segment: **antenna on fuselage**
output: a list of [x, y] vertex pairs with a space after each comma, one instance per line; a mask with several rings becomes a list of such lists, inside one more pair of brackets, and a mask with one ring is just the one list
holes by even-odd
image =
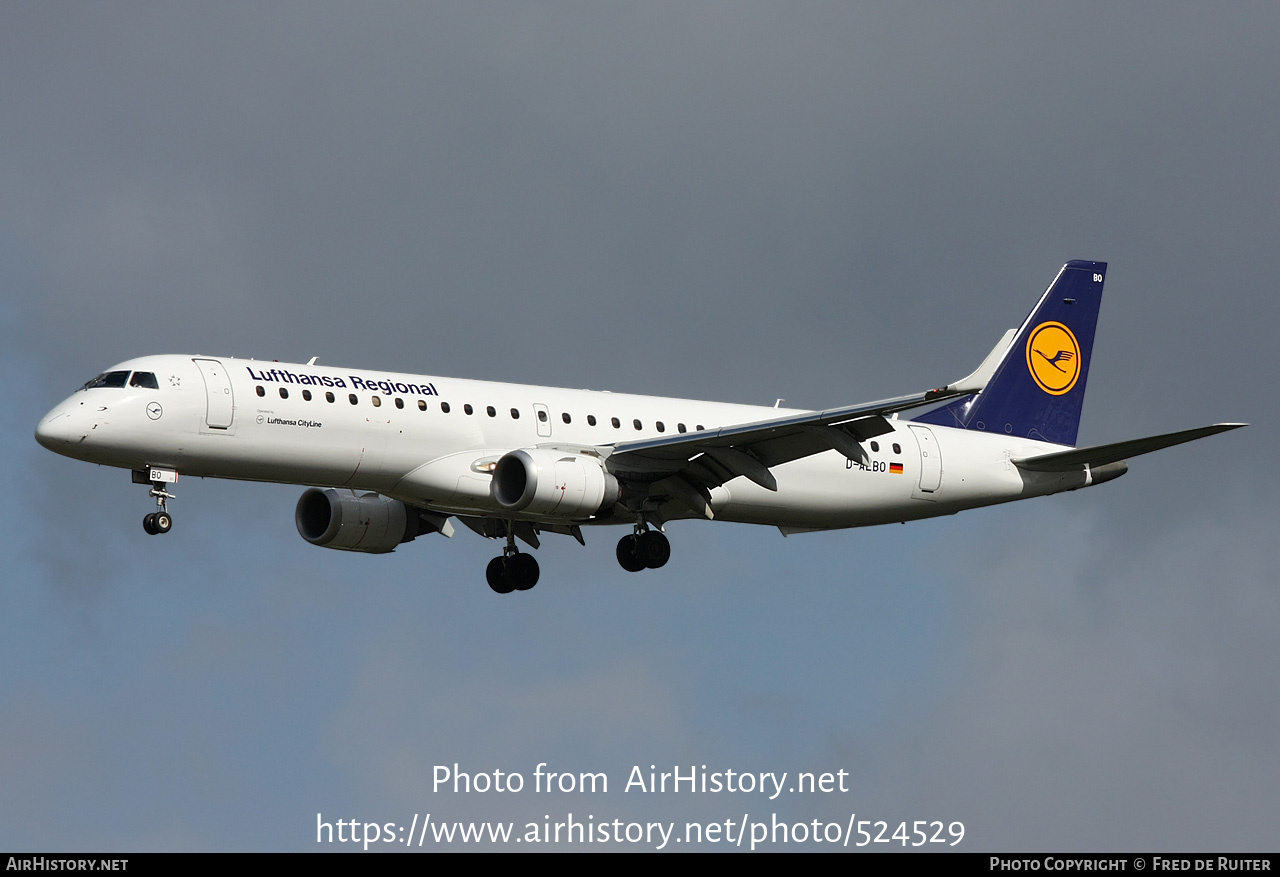
[[318, 359], [318, 356], [313, 356], [306, 364], [310, 366], [315, 365]]

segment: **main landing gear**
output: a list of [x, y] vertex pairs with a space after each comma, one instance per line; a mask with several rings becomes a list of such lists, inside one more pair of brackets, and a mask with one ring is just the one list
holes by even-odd
[[619, 564], [628, 572], [637, 572], [647, 568], [656, 569], [665, 565], [670, 558], [671, 550], [670, 542], [661, 531], [648, 529], [643, 525], [636, 525], [634, 534], [623, 537], [618, 543], [616, 553]]
[[[515, 541], [516, 526], [509, 521], [503, 529], [498, 527], [499, 522], [491, 521], [494, 526], [482, 534], [492, 537], [500, 536], [505, 528], [506, 542], [502, 555], [494, 558], [487, 565], [486, 578], [491, 590], [500, 594], [529, 590], [537, 584], [540, 575], [539, 564], [533, 555], [519, 551]], [[633, 533], [622, 538], [617, 544], [617, 560], [626, 571], [636, 572], [646, 569], [656, 569], [665, 565], [671, 556], [671, 547], [668, 538], [659, 530], [649, 529], [647, 523], [635, 524]], [[530, 543], [537, 547], [536, 539]]]
[[537, 584], [540, 573], [538, 562], [531, 554], [520, 552], [515, 545], [513, 528], [509, 526], [506, 545], [502, 555], [490, 561], [486, 570], [486, 578], [492, 590], [500, 594], [506, 594], [515, 591], [527, 591]]

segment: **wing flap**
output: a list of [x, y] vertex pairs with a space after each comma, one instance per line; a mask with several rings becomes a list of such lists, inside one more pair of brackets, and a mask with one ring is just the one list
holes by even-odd
[[709, 447], [705, 449], [705, 454], [710, 457], [735, 476], [744, 476], [765, 489], [776, 492], [778, 486], [775, 478], [766, 466], [749, 453], [732, 447]]

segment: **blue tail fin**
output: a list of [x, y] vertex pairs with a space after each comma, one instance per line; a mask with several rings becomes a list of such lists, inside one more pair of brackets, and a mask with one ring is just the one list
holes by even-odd
[[989, 382], [980, 393], [954, 401], [914, 419], [919, 422], [1020, 436], [1074, 447], [1076, 442], [1106, 270], [1104, 262], [1068, 261], [1019, 330]]

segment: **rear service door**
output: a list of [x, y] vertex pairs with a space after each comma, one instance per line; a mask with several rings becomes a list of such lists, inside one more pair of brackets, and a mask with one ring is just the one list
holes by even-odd
[[941, 455], [934, 434], [928, 427], [911, 424], [910, 429], [919, 447], [921, 466], [918, 490], [915, 494], [918, 498], [933, 499], [933, 495], [940, 487], [942, 476], [942, 466]]

